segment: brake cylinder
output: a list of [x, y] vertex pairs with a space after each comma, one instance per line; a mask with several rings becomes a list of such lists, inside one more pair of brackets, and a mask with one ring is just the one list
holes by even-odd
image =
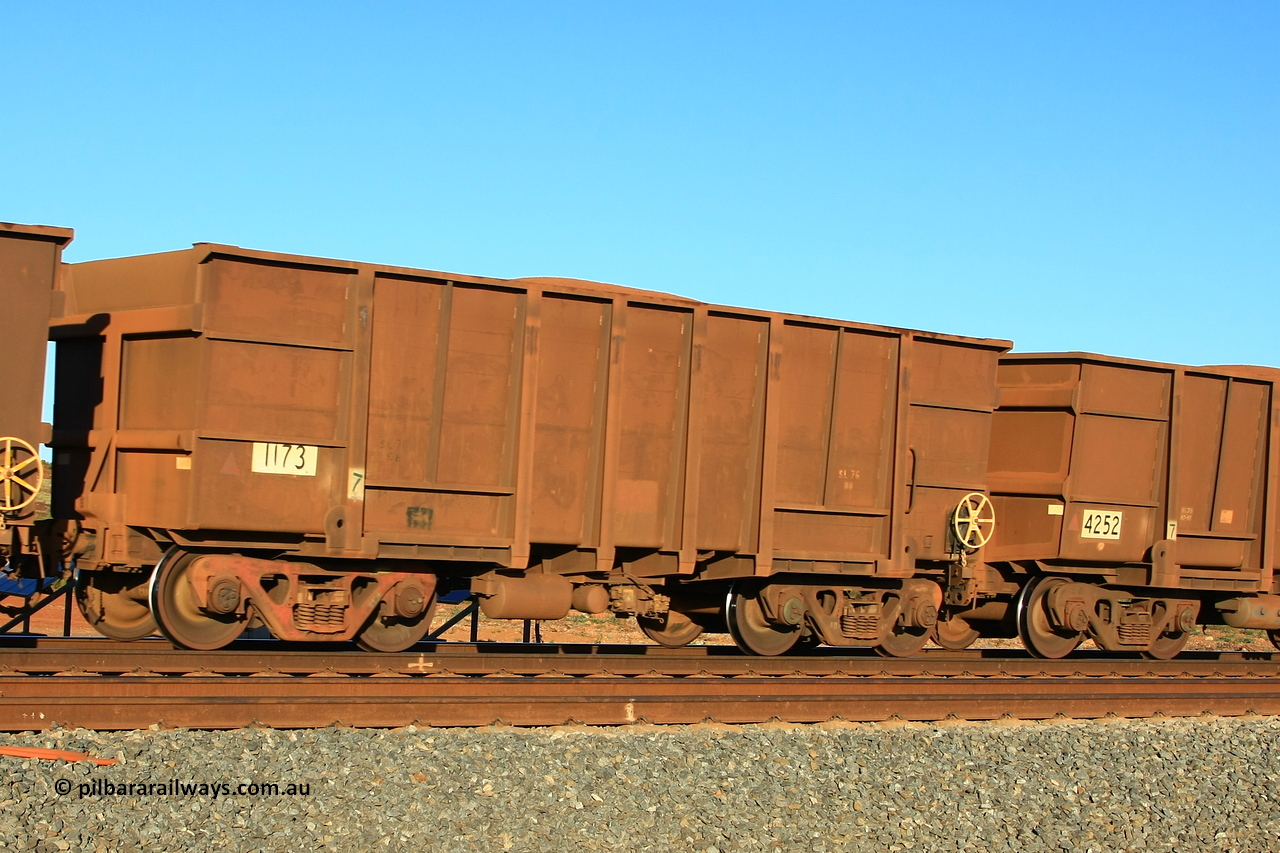
[[1280, 595], [1262, 594], [1251, 597], [1237, 598], [1219, 602], [1216, 606], [1226, 624], [1238, 628], [1280, 630]]
[[558, 575], [535, 574], [521, 577], [489, 575], [473, 579], [472, 591], [480, 596], [480, 612], [488, 618], [503, 619], [555, 620], [565, 617], [570, 609], [573, 597], [573, 583]]

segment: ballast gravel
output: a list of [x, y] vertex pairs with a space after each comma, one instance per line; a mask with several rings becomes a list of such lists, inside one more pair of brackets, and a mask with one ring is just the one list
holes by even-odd
[[483, 729], [152, 731], [109, 733], [68, 730], [0, 736], [0, 744], [73, 750], [118, 761], [112, 767], [0, 756], [0, 850], [45, 851], [193, 850], [484, 851], [602, 850], [734, 852], [739, 851], [1280, 851], [1280, 717], [1077, 722], [782, 726]]

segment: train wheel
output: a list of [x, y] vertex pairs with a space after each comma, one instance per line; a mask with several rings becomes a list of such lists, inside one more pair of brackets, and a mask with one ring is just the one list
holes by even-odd
[[190, 564], [200, 555], [172, 548], [162, 558], [153, 574], [150, 586], [151, 610], [162, 633], [178, 646], [195, 650], [214, 650], [225, 646], [244, 632], [248, 625], [247, 617], [236, 613], [214, 615], [200, 607], [189, 577]]
[[1050, 659], [1062, 658], [1074, 651], [1084, 639], [1083, 633], [1066, 633], [1058, 631], [1052, 626], [1044, 598], [1054, 587], [1069, 582], [1063, 577], [1041, 577], [1030, 580], [1018, 596], [1016, 607], [1019, 636], [1027, 650], [1035, 657]]
[[75, 591], [76, 602], [86, 622], [105, 637], [122, 641], [132, 641], [157, 633], [157, 624], [147, 604], [146, 591], [147, 575], [129, 575], [94, 571], [82, 573]]
[[908, 657], [919, 653], [926, 644], [930, 636], [932, 629], [915, 626], [895, 626], [891, 632], [881, 636], [880, 641], [875, 647], [875, 651], [883, 657]]
[[760, 590], [739, 582], [732, 588], [727, 597], [725, 611], [730, 635], [740, 649], [751, 654], [766, 656], [775, 656], [784, 654], [793, 648], [800, 639], [801, 633], [799, 626], [783, 628], [774, 625], [765, 616], [759, 598]]
[[936, 610], [931, 604], [929, 609], [935, 618], [929, 620], [932, 624], [925, 626], [914, 624], [904, 624], [904, 609], [910, 607], [918, 607], [905, 592], [900, 595], [889, 595], [885, 597], [880, 618], [880, 632], [878, 644], [874, 647], [877, 653], [885, 657], [909, 657], [921, 651], [934, 631], [936, 620]]
[[1154, 641], [1149, 649], [1142, 653], [1145, 657], [1158, 660], [1167, 660], [1176, 657], [1186, 646], [1190, 636], [1188, 632], [1177, 632], [1173, 634], [1163, 634]]
[[391, 653], [403, 651], [413, 646], [429, 633], [433, 620], [436, 607], [436, 599], [433, 593], [420, 615], [411, 619], [396, 616], [386, 617], [376, 613], [371, 620], [356, 637], [357, 646], [367, 651]]
[[660, 645], [671, 648], [684, 647], [702, 635], [704, 628], [686, 615], [670, 609], [663, 620], [638, 617], [637, 624], [648, 637]]
[[959, 617], [953, 617], [948, 619], [939, 619], [935, 627], [935, 633], [933, 638], [938, 645], [948, 650], [963, 650], [972, 645], [980, 636], [980, 632], [967, 621]]
[[1280, 630], [1268, 630], [1267, 634], [1273, 646], [1280, 650]]

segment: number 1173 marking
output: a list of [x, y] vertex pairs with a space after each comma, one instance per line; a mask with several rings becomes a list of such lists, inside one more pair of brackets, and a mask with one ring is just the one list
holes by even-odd
[[252, 454], [252, 471], [256, 473], [283, 474], [298, 476], [316, 476], [316, 465], [318, 454], [318, 446], [278, 443], [254, 442]]

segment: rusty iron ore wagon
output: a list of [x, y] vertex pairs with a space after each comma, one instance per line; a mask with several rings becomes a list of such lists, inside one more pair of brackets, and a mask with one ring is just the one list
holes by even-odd
[[930, 640], [959, 649], [984, 636], [1017, 636], [1034, 655], [1060, 658], [1088, 638], [1104, 649], [1176, 656], [1198, 624], [1223, 623], [1280, 633], [1277, 563], [1277, 370], [1242, 367], [1188, 367], [1081, 354], [1008, 354], [1009, 343], [713, 305], [653, 291], [565, 279], [502, 280], [197, 244], [192, 250], [63, 266], [50, 333], [57, 345], [54, 516], [81, 524], [79, 605], [90, 623], [107, 636], [135, 639], [158, 629], [186, 648], [217, 649], [256, 625], [287, 641], [351, 640], [373, 650], [403, 650], [428, 634], [438, 593], [465, 590], [491, 619], [555, 620], [575, 611], [632, 616], [653, 640], [674, 647], [725, 630], [745, 652], [772, 655], [824, 643], [909, 656]]
[[61, 270], [61, 250], [73, 237], [71, 229], [0, 223], [0, 338], [4, 354], [4, 372], [0, 387], [0, 564], [19, 577], [40, 574], [40, 539], [32, 534], [37, 498], [44, 480], [44, 470], [39, 459], [38, 445], [49, 440], [49, 425], [41, 422], [48, 325], [52, 307], [54, 283]]
[[565, 279], [500, 280], [198, 244], [191, 250], [69, 265], [60, 285], [66, 305], [50, 331], [58, 343], [54, 509], [95, 533], [80, 559], [86, 617], [104, 634], [126, 639], [159, 629], [185, 648], [217, 649], [257, 623], [285, 640], [356, 640], [368, 649], [399, 650], [425, 636], [438, 590], [469, 586], [492, 618], [555, 619], [577, 611], [633, 616], [658, 643], [684, 645], [705, 630], [728, 631], [746, 651], [776, 655], [799, 645], [873, 646], [894, 656], [916, 652], [934, 631], [948, 582], [991, 535], [987, 456], [997, 395], [997, 361], [1009, 343], [711, 305], [661, 293]]
[[[1044, 657], [1063, 657], [1088, 636], [1104, 649], [1171, 657], [1181, 650], [1197, 623], [1219, 623], [1248, 628], [1280, 629], [1280, 596], [1275, 595], [1277, 467], [1277, 371], [1262, 368], [1184, 367], [1077, 353], [1004, 355], [999, 366], [1000, 401], [992, 434], [989, 483], [999, 525], [984, 553], [986, 579], [973, 585], [992, 598], [984, 613], [1011, 622], [1030, 650]], [[961, 625], [954, 633], [961, 643], [966, 635]], [[969, 615], [984, 615], [981, 604]]]

